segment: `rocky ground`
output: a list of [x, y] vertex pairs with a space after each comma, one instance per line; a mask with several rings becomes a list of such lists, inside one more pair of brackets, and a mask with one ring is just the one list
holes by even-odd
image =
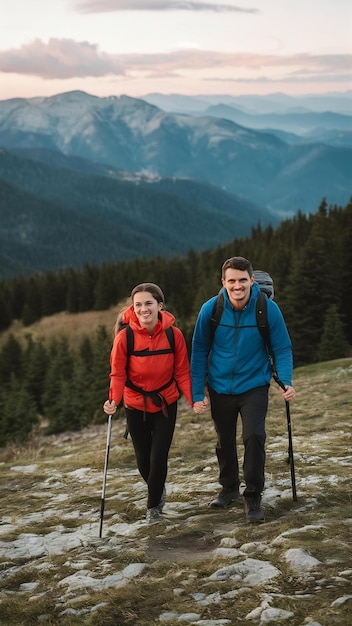
[[352, 609], [351, 506], [351, 441], [352, 359], [297, 370], [295, 382], [297, 393], [291, 412], [297, 494], [297, 502], [293, 502], [290, 470], [287, 464], [287, 435], [285, 405], [273, 386], [267, 423], [266, 487], [263, 496], [265, 522], [258, 525], [247, 525], [242, 502], [220, 511], [210, 509], [209, 502], [218, 490], [214, 432], [209, 414], [198, 418], [181, 402], [178, 423], [170, 456], [166, 503], [161, 523], [150, 526], [145, 523], [146, 489], [136, 469], [131, 439], [123, 439], [124, 424], [122, 419], [113, 422], [102, 537], [99, 538], [100, 506], [106, 443], [106, 424], [91, 427], [83, 432], [47, 438], [39, 437], [25, 448], [7, 448], [0, 453], [1, 496], [0, 555], [0, 625], [102, 626], [147, 625], [153, 624], [210, 626], [272, 623], [299, 626], [348, 626]]

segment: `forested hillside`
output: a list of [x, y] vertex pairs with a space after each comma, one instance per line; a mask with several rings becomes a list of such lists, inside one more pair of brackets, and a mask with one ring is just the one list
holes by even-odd
[[8, 278], [17, 274], [30, 274], [36, 271], [57, 271], [65, 267], [82, 267], [84, 263], [100, 264], [104, 262], [114, 263], [123, 259], [151, 258], [158, 254], [165, 257], [177, 254], [186, 254], [191, 246], [199, 251], [230, 240], [235, 236], [247, 236], [250, 232], [251, 224], [278, 224], [279, 220], [267, 210], [211, 185], [187, 179], [166, 179], [132, 175], [94, 164], [86, 160], [65, 157], [51, 151], [36, 152], [37, 161], [0, 148], [0, 278]]
[[[111, 334], [104, 326], [94, 327], [82, 340], [78, 349], [70, 344], [63, 325], [61, 335], [49, 341], [31, 337], [31, 323], [64, 310], [73, 314], [84, 311], [105, 310], [126, 299], [134, 285], [147, 280], [159, 283], [166, 295], [167, 306], [176, 316], [179, 325], [184, 332], [189, 346], [197, 313], [204, 300], [217, 293], [220, 285], [220, 271], [223, 260], [234, 255], [243, 255], [251, 260], [255, 268], [268, 270], [274, 280], [276, 301], [284, 313], [292, 340], [296, 366], [348, 356], [352, 345], [352, 201], [345, 207], [328, 207], [323, 200], [317, 213], [309, 216], [301, 214], [282, 223], [277, 229], [256, 227], [249, 238], [237, 239], [225, 246], [199, 253], [191, 251], [185, 257], [141, 259], [95, 267], [86, 265], [82, 270], [68, 269], [58, 273], [37, 274], [29, 277], [18, 277], [0, 282], [0, 378], [2, 382], [0, 394], [0, 446], [14, 439], [26, 439], [37, 424], [45, 425], [49, 433], [63, 432], [67, 429], [79, 429], [87, 423], [101, 420], [101, 404], [107, 393]], [[15, 338], [11, 331], [15, 319], [24, 325], [23, 339]]]

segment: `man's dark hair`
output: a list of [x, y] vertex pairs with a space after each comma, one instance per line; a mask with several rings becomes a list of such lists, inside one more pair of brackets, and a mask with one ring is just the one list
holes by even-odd
[[226, 277], [225, 276], [225, 272], [228, 268], [235, 269], [243, 271], [247, 271], [250, 277], [253, 275], [253, 268], [250, 262], [245, 258], [240, 256], [236, 256], [228, 259], [223, 263], [222, 268], [222, 278]]

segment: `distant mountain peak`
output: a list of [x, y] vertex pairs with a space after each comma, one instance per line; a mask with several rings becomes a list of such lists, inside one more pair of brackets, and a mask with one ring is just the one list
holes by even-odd
[[[203, 115], [169, 113], [152, 103], [126, 95], [100, 98], [77, 90], [45, 98], [38, 98], [0, 102], [0, 145], [13, 149], [24, 148], [57, 151], [67, 156], [81, 159], [134, 174], [142, 172], [146, 175], [164, 178], [186, 178], [209, 183], [258, 205], [280, 213], [314, 212], [324, 196], [329, 203], [345, 205], [351, 196], [350, 178], [352, 149], [341, 143], [343, 147], [328, 145], [331, 136], [327, 132], [342, 130], [346, 133], [342, 138], [335, 135], [335, 141], [349, 142], [348, 132], [352, 130], [352, 116], [322, 112], [296, 113], [249, 114], [234, 105], [235, 99], [229, 96], [225, 108], [219, 103]], [[241, 105], [253, 103], [253, 96], [239, 98]], [[305, 145], [304, 136], [309, 134], [311, 138]], [[271, 96], [270, 107], [276, 98], [277, 94]], [[286, 96], [290, 106], [294, 100]], [[260, 102], [270, 102], [268, 97]]]

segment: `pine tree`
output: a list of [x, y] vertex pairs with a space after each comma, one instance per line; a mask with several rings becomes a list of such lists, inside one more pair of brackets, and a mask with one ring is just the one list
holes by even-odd
[[22, 386], [14, 374], [12, 374], [9, 388], [4, 396], [2, 393], [0, 405], [0, 448], [11, 442], [21, 443], [25, 442], [31, 434], [38, 421], [38, 417], [36, 405], [30, 395]]
[[42, 317], [42, 310], [41, 291], [36, 277], [31, 277], [28, 282], [26, 286], [26, 296], [22, 314], [22, 321], [25, 326], [29, 326]]
[[94, 306], [94, 292], [95, 286], [97, 279], [99, 273], [97, 268], [93, 268], [91, 265], [85, 264], [80, 274], [79, 279], [79, 311], [88, 311], [93, 310]]
[[65, 409], [68, 405], [70, 396], [70, 390], [69, 386], [73, 373], [73, 356], [66, 338], [62, 338], [58, 342], [54, 342], [50, 347], [49, 354], [49, 363], [44, 383], [44, 389], [42, 401], [44, 416], [48, 421], [48, 425], [47, 434], [63, 432], [65, 429], [70, 430], [70, 421], [71, 413], [69, 410], [69, 415], [65, 415]]
[[52, 315], [61, 310], [66, 296], [66, 290], [64, 278], [61, 273], [49, 272], [38, 278], [41, 295], [42, 306], [41, 315], [46, 316]]
[[111, 335], [108, 334], [105, 326], [99, 326], [96, 332], [96, 336], [92, 345], [93, 351], [93, 363], [91, 371], [91, 375], [92, 379], [88, 398], [89, 406], [94, 416], [95, 421], [100, 422], [106, 419], [101, 408], [104, 402], [108, 398], [109, 388], [110, 356], [112, 345]]
[[100, 269], [99, 276], [95, 286], [94, 295], [94, 306], [95, 310], [104, 310], [110, 307], [113, 303], [112, 298], [112, 293], [111, 276], [108, 264], [103, 264]]
[[350, 351], [350, 347], [346, 338], [336, 304], [332, 304], [327, 310], [323, 330], [317, 352], [317, 361], [327, 361], [347, 357]]
[[30, 334], [27, 338], [27, 346], [23, 354], [22, 362], [23, 374], [23, 385], [35, 402], [40, 413], [43, 411], [42, 398], [44, 391], [45, 379], [47, 370], [49, 363], [49, 359], [48, 352], [44, 344], [43, 340], [39, 339], [38, 341], [34, 342]]
[[335, 271], [334, 266], [331, 262], [329, 252], [331, 248], [326, 207], [326, 203], [322, 202], [318, 214], [311, 216], [312, 224], [311, 232], [304, 245], [296, 254], [292, 266], [292, 270], [285, 291], [285, 305], [284, 314], [293, 345], [294, 360], [296, 366], [314, 362], [316, 358], [318, 346], [324, 322], [325, 312], [330, 303], [335, 284]]
[[10, 333], [6, 341], [3, 345], [0, 351], [0, 377], [1, 385], [3, 386], [10, 381], [12, 373], [19, 377], [20, 377], [22, 369], [22, 349], [19, 343], [12, 333]]
[[1, 282], [0, 285], [0, 332], [4, 331], [10, 326], [11, 322], [11, 312], [9, 302], [8, 289], [6, 289], [5, 282]]
[[79, 288], [78, 275], [77, 271], [70, 267], [66, 274], [66, 293], [67, 291], [66, 300], [66, 307], [67, 311], [71, 313], [75, 313], [79, 311]]
[[74, 366], [72, 379], [70, 385], [70, 407], [66, 414], [71, 414], [71, 429], [78, 430], [86, 426], [93, 421], [97, 407], [92, 405], [92, 389], [94, 383], [92, 369], [89, 363], [80, 355], [76, 355], [74, 359]]
[[23, 309], [24, 305], [27, 295], [27, 289], [28, 277], [18, 276], [14, 278], [9, 280], [6, 284], [5, 296], [8, 298], [8, 304], [12, 320], [15, 319], [22, 319]]
[[344, 210], [340, 209], [336, 209], [334, 213], [337, 223], [331, 237], [336, 251], [336, 258], [338, 262], [341, 295], [339, 309], [344, 328], [344, 331], [349, 342], [352, 346], [352, 326], [351, 322], [352, 316], [352, 199]]
[[[73, 387], [76, 392], [77, 397], [82, 398], [82, 392], [84, 393], [85, 401], [83, 407], [81, 402], [81, 406], [77, 406], [77, 411], [80, 416], [82, 426], [87, 424], [93, 421], [97, 411], [96, 375], [99, 366], [95, 366], [96, 351], [95, 346], [95, 338], [93, 341], [86, 335], [82, 340], [74, 362], [74, 371], [72, 383]], [[107, 353], [104, 349], [103, 358], [103, 371], [106, 372], [108, 365], [106, 362]], [[104, 375], [104, 391], [106, 395], [106, 386], [109, 381], [105, 382], [105, 374]], [[105, 342], [106, 332], [102, 335], [104, 343]], [[111, 349], [111, 339], [109, 345]]]
[[51, 421], [50, 426], [50, 432], [54, 434], [69, 431], [76, 431], [81, 429], [81, 410], [77, 410], [77, 405], [79, 401], [82, 407], [82, 401], [84, 398], [84, 393], [78, 396], [75, 392], [72, 376], [71, 380], [62, 379], [60, 382], [60, 390], [57, 405], [56, 419]]

